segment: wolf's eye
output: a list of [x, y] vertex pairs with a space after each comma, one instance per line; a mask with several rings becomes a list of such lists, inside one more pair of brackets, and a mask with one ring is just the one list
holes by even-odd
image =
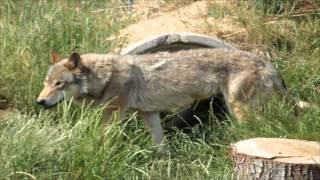
[[57, 81], [55, 84], [55, 86], [59, 86], [63, 84], [61, 81]]

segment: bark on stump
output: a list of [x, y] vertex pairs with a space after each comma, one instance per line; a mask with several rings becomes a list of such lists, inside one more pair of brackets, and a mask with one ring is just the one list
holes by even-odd
[[245, 140], [231, 145], [231, 151], [236, 175], [234, 176], [239, 180], [262, 180], [266, 179], [279, 180], [318, 180], [320, 179], [320, 143], [315, 141], [309, 141], [292, 139], [276, 138], [255, 138], [253, 139]]

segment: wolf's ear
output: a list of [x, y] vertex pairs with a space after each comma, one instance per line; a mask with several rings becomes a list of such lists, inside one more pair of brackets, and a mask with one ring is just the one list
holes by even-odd
[[68, 69], [73, 69], [81, 66], [82, 65], [81, 62], [81, 58], [79, 54], [77, 53], [72, 53], [68, 61], [65, 65]]
[[53, 51], [51, 51], [51, 63], [54, 64], [61, 60], [60, 56], [57, 52]]

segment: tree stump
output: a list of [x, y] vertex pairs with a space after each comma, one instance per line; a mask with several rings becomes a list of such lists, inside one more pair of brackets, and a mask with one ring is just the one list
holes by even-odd
[[237, 180], [263, 180], [267, 179], [278, 180], [310, 180], [320, 180], [320, 143], [315, 141], [309, 141], [292, 139], [276, 138], [256, 138], [252, 139], [246, 140], [231, 145], [231, 151]]

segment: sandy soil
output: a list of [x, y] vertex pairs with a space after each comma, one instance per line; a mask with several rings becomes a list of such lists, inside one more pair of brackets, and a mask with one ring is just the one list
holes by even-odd
[[208, 15], [209, 11], [209, 3], [211, 6], [227, 6], [229, 1], [198, 1], [171, 11], [172, 8], [161, 7], [166, 6], [157, 1], [154, 0], [153, 3], [149, 1], [139, 1], [135, 4], [132, 15], [140, 20], [136, 23], [129, 26], [121, 31], [120, 36], [125, 38], [128, 44], [132, 43], [150, 36], [167, 32], [191, 32], [209, 35], [218, 37], [226, 37], [235, 35], [241, 33], [242, 37], [245, 32], [245, 29], [241, 28], [235, 20], [228, 16], [215, 18]]

